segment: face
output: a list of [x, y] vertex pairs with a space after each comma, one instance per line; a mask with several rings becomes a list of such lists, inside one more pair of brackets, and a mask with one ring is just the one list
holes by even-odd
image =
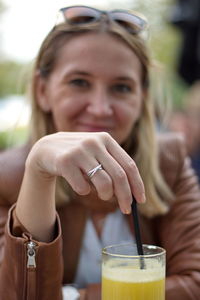
[[41, 107], [44, 111], [51, 111], [55, 125], [57, 131], [68, 131], [95, 132], [104, 131], [110, 133], [113, 138], [120, 144], [124, 142], [130, 133], [134, 125], [140, 116], [142, 108], [143, 94], [143, 90], [141, 84], [141, 79], [142, 73], [140, 61], [131, 49], [124, 42], [113, 36], [106, 33], [88, 33], [71, 39], [63, 46], [59, 53], [59, 57], [53, 71], [47, 80], [40, 79], [38, 95], [39, 103]]

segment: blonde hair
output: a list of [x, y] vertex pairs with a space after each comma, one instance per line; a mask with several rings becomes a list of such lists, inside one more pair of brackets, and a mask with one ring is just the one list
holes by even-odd
[[[149, 80], [149, 73], [150, 61], [147, 48], [143, 39], [137, 35], [131, 34], [113, 22], [108, 23], [102, 22], [84, 25], [74, 25], [62, 24], [58, 25], [48, 34], [41, 47], [35, 63], [31, 87], [32, 101], [31, 136], [31, 142], [34, 143], [43, 136], [55, 132], [55, 130], [51, 113], [46, 113], [39, 107], [36, 94], [37, 76], [47, 77], [52, 72], [60, 49], [70, 38], [90, 32], [105, 32], [113, 35], [125, 42], [139, 58], [142, 68], [142, 75], [141, 82], [144, 89], [148, 90]], [[154, 105], [147, 92], [147, 96], [143, 103], [143, 111], [139, 120], [126, 141], [122, 146], [126, 150], [129, 155], [133, 157], [137, 165], [144, 183], [147, 200], [147, 202], [139, 207], [142, 214], [148, 217], [152, 217], [157, 215], [164, 214], [169, 210], [169, 203], [172, 197], [172, 193], [163, 178], [158, 165], [158, 154], [156, 138], [155, 134]], [[70, 200], [70, 188], [62, 178], [58, 178], [56, 193], [56, 199], [57, 207]]]

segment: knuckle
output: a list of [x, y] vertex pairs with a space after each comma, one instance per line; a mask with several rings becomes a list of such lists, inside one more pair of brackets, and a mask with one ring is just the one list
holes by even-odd
[[88, 137], [81, 142], [81, 144], [82, 148], [86, 149], [91, 148], [96, 148], [98, 145], [98, 141], [96, 137], [94, 136], [90, 136], [92, 137]]
[[94, 135], [91, 135], [84, 139], [81, 143], [82, 147], [86, 148], [87, 149], [94, 149], [98, 148], [98, 149], [105, 145], [112, 139], [109, 133], [105, 132], [99, 132]]
[[111, 137], [109, 133], [107, 132], [101, 132], [100, 131], [99, 136], [103, 141], [107, 141], [111, 139]]
[[130, 159], [127, 164], [127, 168], [128, 172], [133, 172], [137, 171], [137, 167], [135, 162], [131, 159]]

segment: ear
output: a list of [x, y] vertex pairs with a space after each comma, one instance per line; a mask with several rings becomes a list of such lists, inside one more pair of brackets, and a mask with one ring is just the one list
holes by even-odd
[[47, 86], [47, 82], [45, 78], [41, 77], [41, 75], [40, 74], [36, 74], [35, 83], [35, 89], [37, 102], [42, 111], [46, 112], [50, 112], [51, 111], [51, 107], [48, 99]]

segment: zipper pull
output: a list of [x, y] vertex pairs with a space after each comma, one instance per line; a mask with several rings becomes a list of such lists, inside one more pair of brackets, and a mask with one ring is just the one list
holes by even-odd
[[35, 243], [32, 241], [31, 241], [27, 243], [27, 254], [28, 258], [27, 263], [27, 268], [36, 268], [36, 264], [35, 257], [36, 253], [35, 252], [36, 243]]

